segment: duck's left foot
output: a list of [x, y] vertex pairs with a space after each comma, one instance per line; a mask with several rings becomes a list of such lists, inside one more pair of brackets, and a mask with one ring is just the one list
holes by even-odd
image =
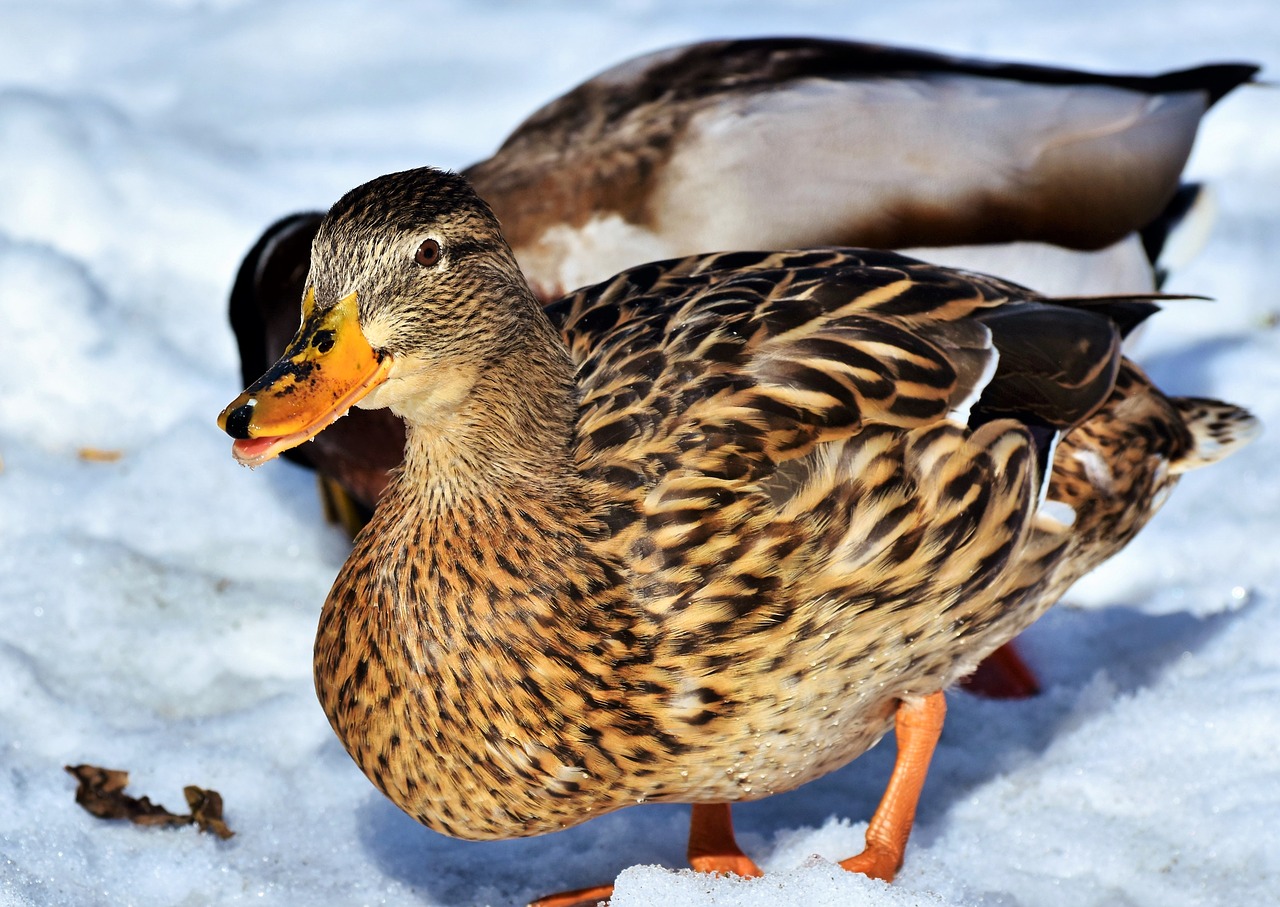
[[961, 682], [962, 688], [977, 695], [994, 699], [1014, 699], [1029, 698], [1040, 694], [1040, 685], [1037, 677], [1020, 655], [1012, 642], [1007, 642], [981, 662], [975, 671]]
[[691, 826], [687, 857], [692, 868], [701, 872], [724, 874], [733, 874], [743, 877], [758, 877], [764, 874], [759, 868], [738, 846], [734, 837], [729, 804], [695, 804], [692, 808]]
[[895, 730], [898, 752], [889, 783], [867, 829], [864, 851], [839, 863], [844, 869], [886, 881], [892, 881], [901, 865], [930, 761], [942, 728], [946, 709], [944, 694], [938, 691], [917, 703], [900, 705], [895, 716]]

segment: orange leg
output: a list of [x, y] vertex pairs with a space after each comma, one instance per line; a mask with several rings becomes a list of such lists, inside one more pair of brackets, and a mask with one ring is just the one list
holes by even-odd
[[943, 725], [946, 708], [943, 692], [937, 692], [914, 704], [900, 704], [895, 717], [895, 730], [898, 752], [892, 773], [884, 794], [870, 822], [865, 837], [866, 843], [863, 852], [840, 862], [844, 869], [891, 882], [901, 865], [929, 764]]
[[757, 865], [741, 851], [735, 840], [732, 825], [730, 804], [695, 804], [692, 809], [691, 829], [687, 854], [690, 865], [697, 871], [724, 874], [732, 873], [744, 877], [758, 877], [763, 874]]
[[1034, 673], [1021, 657], [1012, 642], [1007, 642], [984, 659], [973, 673], [962, 681], [962, 686], [971, 693], [993, 699], [1017, 699], [1033, 697], [1040, 692], [1039, 682]]

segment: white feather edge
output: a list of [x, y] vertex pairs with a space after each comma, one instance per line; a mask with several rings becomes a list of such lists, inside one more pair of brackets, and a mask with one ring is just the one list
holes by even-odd
[[993, 345], [990, 331], [984, 324], [983, 329], [986, 334], [986, 343], [984, 348], [989, 352], [982, 371], [969, 394], [955, 404], [947, 414], [948, 419], [962, 425], [967, 425], [970, 417], [972, 408], [993, 378], [998, 367], [1000, 356], [998, 349]]

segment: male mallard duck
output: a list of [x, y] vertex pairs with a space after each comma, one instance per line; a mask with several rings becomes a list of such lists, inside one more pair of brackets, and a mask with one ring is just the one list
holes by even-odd
[[[1224, 457], [1253, 434], [1254, 419], [1228, 403], [1163, 396], [1121, 352], [1121, 336], [1156, 308], [1147, 298], [1048, 299], [1017, 285], [888, 253], [839, 248], [702, 255], [639, 266], [542, 308], [489, 208], [459, 175], [422, 168], [379, 178], [344, 195], [319, 225], [299, 331], [282, 359], [220, 414], [238, 460], [254, 466], [318, 433], [354, 405], [392, 409], [409, 428], [405, 458], [338, 577], [322, 611], [314, 656], [317, 691], [336, 734], [376, 786], [420, 823], [460, 838], [497, 839], [546, 833], [640, 801], [694, 803], [689, 859], [701, 871], [760, 872], [733, 842], [728, 805], [792, 789], [854, 759], [895, 725], [900, 749], [891, 782], [868, 828], [866, 849], [841, 865], [887, 880], [897, 872], [944, 709], [942, 690], [1038, 617], [1078, 577], [1126, 544], [1185, 470]], [[560, 905], [608, 895], [606, 886], [543, 900]]]
[[[946, 246], [916, 251], [932, 261], [975, 268], [1070, 294], [1152, 291], [1152, 268], [1171, 220], [1180, 217], [1199, 189], [1177, 186], [1201, 116], [1216, 100], [1257, 72], [1253, 65], [1213, 65], [1156, 76], [1103, 75], [1055, 68], [979, 61], [846, 41], [776, 38], [701, 43], [640, 57], [604, 72], [532, 114], [490, 158], [463, 171], [497, 214], [526, 276], [544, 301], [643, 261], [723, 249], [839, 244], [888, 248]], [[314, 235], [322, 215], [301, 213], [274, 224], [244, 259], [231, 296], [231, 320], [240, 346], [243, 380], [250, 383], [280, 355], [294, 332]], [[359, 411], [289, 457], [317, 469], [328, 510], [353, 533], [364, 524], [404, 449], [404, 425], [390, 410]], [[976, 687], [991, 695], [1027, 695], [1036, 681], [1009, 648], [977, 678]]]

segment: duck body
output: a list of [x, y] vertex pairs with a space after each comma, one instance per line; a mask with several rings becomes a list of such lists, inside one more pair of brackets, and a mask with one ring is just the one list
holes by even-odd
[[[309, 437], [352, 404], [392, 407], [409, 425], [405, 459], [339, 575], [322, 611], [315, 652], [316, 690], [336, 733], [370, 779], [401, 808], [434, 830], [469, 839], [507, 838], [549, 832], [637, 802], [731, 803], [786, 791], [845, 764], [878, 741], [905, 707], [932, 698], [1038, 617], [1080, 575], [1123, 546], [1153, 512], [1183, 470], [1224, 455], [1251, 435], [1253, 419], [1228, 403], [1165, 398], [1120, 352], [1121, 336], [1155, 309], [1149, 299], [1053, 300], [1006, 281], [938, 267], [891, 253], [838, 249], [704, 255], [640, 266], [543, 308], [528, 288], [493, 216], [461, 177], [428, 169], [386, 176], [350, 193], [331, 210], [317, 236], [302, 329], [286, 357], [223, 412], [239, 458], [251, 465]], [[348, 371], [326, 356], [363, 343]], [[298, 400], [322, 401], [297, 424]]]
[[[787, 507], [773, 499], [790, 475], [744, 482], [686, 474], [643, 479], [620, 501], [615, 480], [654, 472], [654, 460], [612, 457], [587, 466], [584, 479], [557, 489], [549, 508], [547, 486], [496, 483], [424, 520], [434, 506], [415, 469], [399, 474], [338, 579], [322, 613], [316, 646], [316, 684], [325, 712], [358, 765], [392, 801], [432, 830], [468, 839], [503, 839], [556, 831], [609, 811], [646, 802], [733, 803], [788, 791], [840, 767], [870, 748], [890, 729], [899, 703], [943, 690], [1041, 615], [1078, 576], [1125, 544], [1176, 480], [1165, 467], [1189, 442], [1168, 403], [1127, 367], [1127, 387], [1063, 451], [1102, 456], [1125, 444], [1131, 469], [1112, 469], [1113, 496], [1103, 501], [1092, 482], [1078, 489], [1096, 519], [1080, 544], [1051, 517], [1034, 518], [1034, 446], [1028, 434], [1004, 424], [974, 434], [950, 423], [921, 428], [867, 427], [852, 441], [826, 443], [796, 466], [817, 473]], [[969, 499], [943, 500], [946, 483], [965, 483]], [[1115, 418], [1116, 407], [1146, 410], [1142, 422]], [[1149, 431], [1156, 440], [1137, 452], [1128, 446]], [[1068, 465], [1051, 494], [1074, 479]], [[709, 445], [696, 453], [718, 461], [722, 454]]]

